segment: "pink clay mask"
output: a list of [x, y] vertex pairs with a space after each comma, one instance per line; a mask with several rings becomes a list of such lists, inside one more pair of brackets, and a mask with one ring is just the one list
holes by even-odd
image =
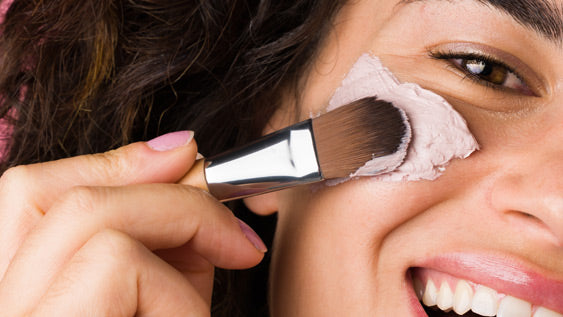
[[[349, 177], [369, 176], [380, 171], [382, 166], [399, 166], [393, 170], [373, 177], [379, 180], [392, 181], [398, 181], [434, 180], [442, 174], [449, 161], [458, 158], [465, 158], [480, 147], [469, 130], [465, 121], [444, 98], [413, 83], [400, 83], [396, 77], [380, 62], [379, 58], [364, 53], [356, 62], [332, 97], [327, 108], [328, 111], [364, 97], [375, 96], [379, 99], [391, 102], [406, 113], [411, 126], [412, 138], [408, 147], [400, 149], [397, 154], [379, 158], [369, 161]], [[400, 164], [401, 151], [408, 151], [404, 161]], [[336, 179], [335, 183], [343, 182]]]

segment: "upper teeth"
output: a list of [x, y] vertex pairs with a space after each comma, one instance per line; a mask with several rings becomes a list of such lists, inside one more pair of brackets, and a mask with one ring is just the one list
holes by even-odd
[[436, 306], [440, 309], [447, 312], [453, 309], [457, 314], [462, 315], [470, 310], [479, 315], [484, 316], [513, 317], [563, 317], [563, 314], [558, 313], [542, 307], [536, 307], [534, 313], [532, 303], [507, 295], [503, 295], [492, 289], [478, 284], [474, 289], [469, 282], [462, 280], [458, 281], [454, 292], [447, 281], [438, 284], [429, 277], [425, 284], [415, 277], [414, 282], [415, 293], [425, 306]]

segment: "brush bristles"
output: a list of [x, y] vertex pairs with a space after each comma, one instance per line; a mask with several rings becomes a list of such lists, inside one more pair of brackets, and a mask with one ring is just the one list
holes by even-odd
[[405, 134], [408, 130], [406, 121], [401, 111], [389, 102], [378, 100], [374, 97], [369, 97], [358, 100], [329, 112], [313, 120], [313, 129], [320, 168], [325, 179], [346, 177], [353, 173], [371, 159], [388, 155], [395, 153], [403, 142]]

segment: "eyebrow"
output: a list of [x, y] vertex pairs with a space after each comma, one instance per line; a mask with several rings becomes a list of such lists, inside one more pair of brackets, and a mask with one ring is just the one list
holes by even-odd
[[[563, 5], [559, 6], [549, 0], [474, 0], [477, 2], [484, 5], [495, 8], [509, 15], [520, 24], [527, 28], [534, 30], [549, 40], [561, 45], [563, 38]], [[403, 0], [399, 3], [410, 3], [424, 1], [428, 0]]]

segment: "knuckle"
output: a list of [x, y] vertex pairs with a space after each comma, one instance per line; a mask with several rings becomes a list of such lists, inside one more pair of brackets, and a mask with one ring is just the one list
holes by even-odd
[[35, 183], [33, 180], [33, 172], [31, 167], [27, 165], [20, 165], [6, 170], [0, 178], [0, 218], [7, 217], [13, 218], [16, 217], [34, 217], [40, 214], [36, 212], [40, 206], [34, 203], [40, 198], [33, 194]]
[[93, 213], [96, 207], [100, 207], [103, 201], [103, 192], [99, 188], [86, 186], [75, 186], [65, 192], [57, 204], [52, 209], [68, 212]]
[[[212, 195], [206, 191], [198, 188], [186, 185], [182, 185], [174, 187], [179, 191], [177, 195], [185, 201], [184, 206], [198, 206], [201, 208], [193, 208], [194, 211], [204, 209], [208, 211], [204, 213], [206, 217], [211, 217], [214, 215], [220, 215], [229, 210], [227, 207], [218, 201]], [[200, 212], [192, 212], [191, 215], [190, 220], [196, 223], [200, 223], [202, 219], [200, 217], [204, 216]], [[220, 212], [214, 212], [216, 211], [222, 211]]]
[[87, 244], [90, 249], [93, 249], [97, 260], [102, 262], [107, 265], [115, 267], [120, 267], [125, 266], [130, 267], [131, 263], [137, 263], [142, 254], [143, 246], [140, 242], [132, 238], [126, 234], [117, 230], [111, 229], [104, 229], [95, 234], [88, 242]]
[[14, 167], [12, 167], [5, 171], [0, 178], [0, 188], [4, 193], [4, 190], [10, 190], [16, 188], [25, 188], [31, 177], [30, 174], [29, 166], [25, 165], [21, 165]]
[[93, 167], [92, 168], [91, 172], [98, 176], [100, 176], [103, 178], [108, 178], [119, 177], [123, 173], [124, 165], [123, 161], [120, 155], [117, 155], [114, 150], [107, 152], [88, 156], [87, 158], [93, 162], [89, 165]]
[[224, 207], [224, 205], [218, 202], [216, 198], [215, 198], [208, 192], [199, 188], [188, 185], [181, 185], [176, 187], [180, 192], [179, 194], [186, 199], [190, 200], [191, 203], [202, 203], [206, 202], [208, 203], [215, 204], [220, 207]]
[[129, 179], [132, 175], [132, 170], [135, 170], [135, 166], [137, 161], [136, 156], [130, 153], [119, 150], [113, 150], [103, 153], [95, 154], [86, 156], [87, 164], [92, 167], [88, 172], [100, 177], [102, 179]]
[[[46, 295], [51, 297], [59, 295], [66, 296], [70, 290], [74, 290], [78, 287], [82, 290], [84, 285], [88, 285], [88, 292], [95, 295], [102, 305], [96, 307], [95, 315], [106, 316], [126, 316], [135, 311], [135, 304], [136, 293], [129, 292], [137, 287], [138, 260], [134, 257], [138, 254], [135, 250], [139, 249], [136, 242], [125, 234], [111, 229], [106, 229], [95, 233], [73, 257], [71, 264], [63, 273], [63, 277], [50, 287], [49, 291]], [[103, 305], [104, 303], [113, 303], [113, 305]]]

